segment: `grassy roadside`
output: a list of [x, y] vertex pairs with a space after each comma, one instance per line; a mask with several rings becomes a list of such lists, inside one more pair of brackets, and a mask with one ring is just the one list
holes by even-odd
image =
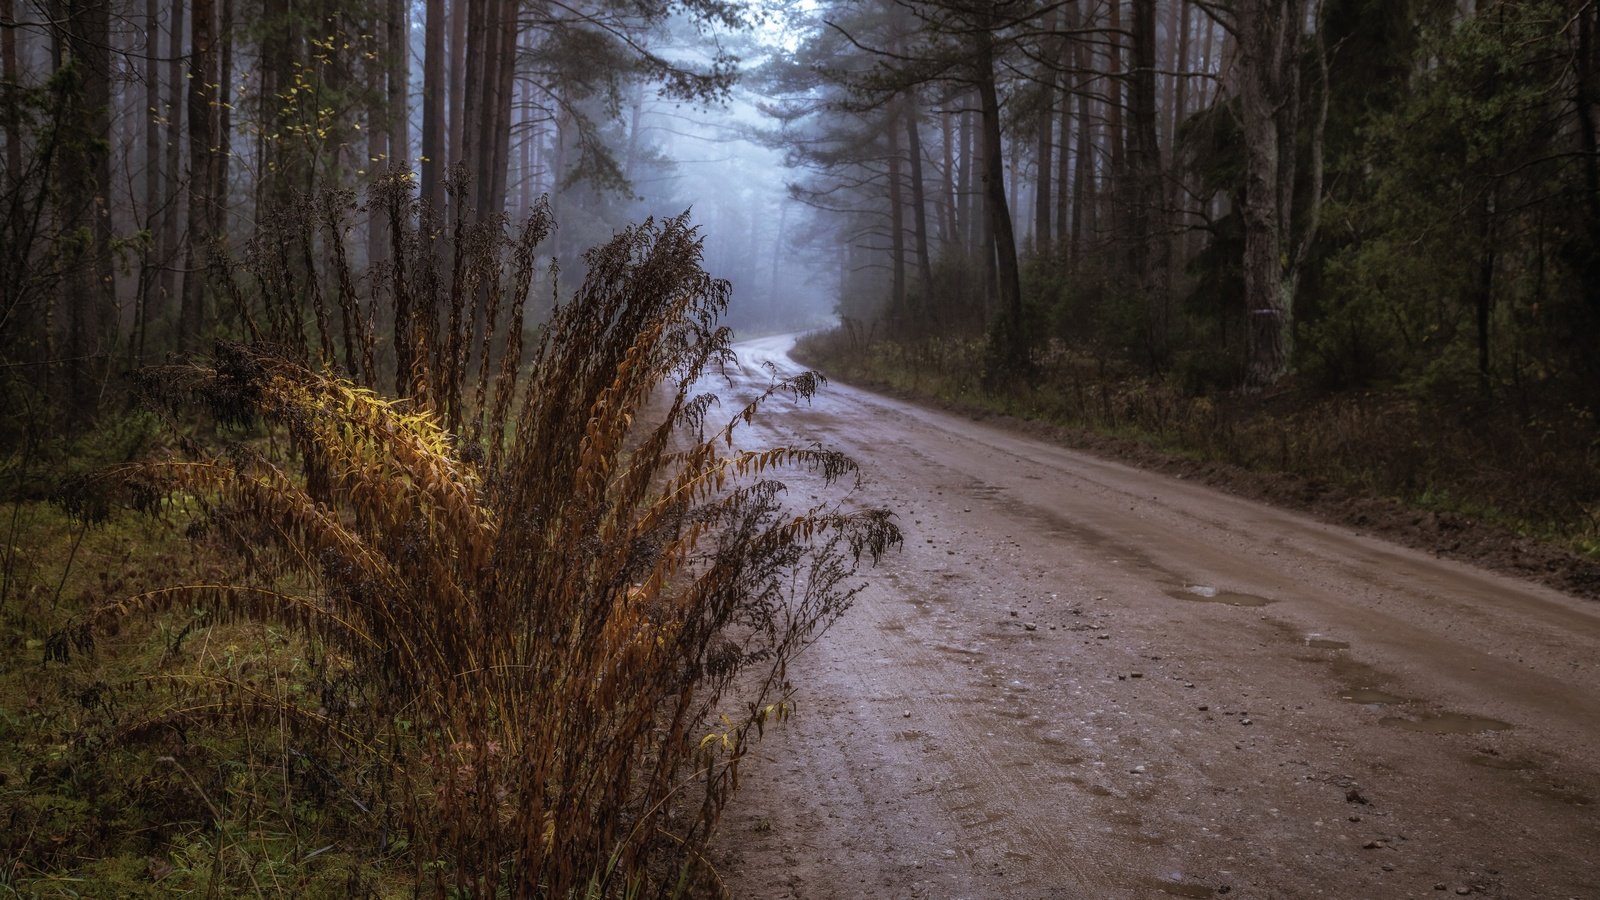
[[976, 340], [933, 339], [912, 343], [879, 341], [866, 345], [837, 330], [802, 337], [793, 352], [796, 359], [834, 378], [979, 418], [995, 418], [1060, 443], [1206, 483], [1389, 537], [1412, 546], [1547, 583], [1575, 594], [1600, 598], [1600, 428], [1580, 409], [1526, 410], [1521, 416], [1480, 410], [1469, 399], [1393, 391], [1328, 396], [1290, 387], [1265, 396], [1206, 394], [1170, 379], [1119, 371], [1099, 361], [1059, 351], [1045, 358], [1032, 381], [994, 390], [983, 385], [983, 346]]
[[0, 896], [73, 897], [82, 896], [161, 897], [240, 891], [253, 895], [339, 897], [370, 890], [382, 894], [380, 873], [345, 848], [358, 845], [345, 812], [332, 803], [324, 810], [312, 776], [315, 763], [286, 741], [274, 755], [236, 730], [187, 728], [161, 722], [159, 714], [190, 692], [187, 680], [285, 671], [308, 684], [311, 655], [305, 642], [284, 629], [256, 623], [219, 623], [195, 609], [174, 609], [161, 616], [135, 619], [113, 634], [99, 635], [95, 653], [51, 660], [51, 638], [105, 599], [217, 570], [220, 560], [207, 548], [185, 539], [181, 521], [155, 522], [126, 513], [88, 529], [49, 503], [34, 501], [3, 506], [6, 519], [19, 519], [0, 624], [0, 865]]
[[[683, 218], [632, 228], [587, 257], [594, 265], [574, 301], [559, 306], [524, 365], [522, 313], [485, 316], [517, 339], [484, 334], [476, 368], [458, 364], [474, 336], [462, 315], [435, 331], [418, 327], [406, 398], [382, 394], [370, 345], [349, 378], [333, 373], [310, 341], [219, 342], [209, 356], [141, 371], [137, 388], [154, 411], [122, 439], [111, 421], [62, 446], [19, 442], [0, 463], [5, 534], [0, 630], [0, 896], [210, 896], [668, 897], [719, 892], [703, 850], [764, 727], [788, 716], [788, 662], [850, 605], [858, 571], [901, 542], [890, 512], [847, 501], [854, 461], [816, 446], [735, 449], [734, 431], [811, 395], [817, 380], [805, 374], [769, 386], [730, 418], [709, 419], [699, 377], [730, 351], [718, 322], [730, 289], [702, 272], [696, 233]], [[829, 501], [790, 511], [777, 475], [788, 469], [840, 487]], [[533, 221], [513, 249], [528, 261], [540, 235]], [[527, 297], [532, 263], [522, 262], [510, 295]], [[479, 255], [486, 279], [500, 276], [501, 259]]]

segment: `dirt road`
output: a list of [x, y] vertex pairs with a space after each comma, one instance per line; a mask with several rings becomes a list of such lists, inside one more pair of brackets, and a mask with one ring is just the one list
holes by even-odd
[[[805, 410], [769, 418], [758, 437], [770, 443], [820, 440], [861, 460], [869, 482], [861, 499], [897, 510], [907, 543], [877, 570], [853, 609], [791, 671], [800, 691], [795, 719], [768, 734], [723, 825], [714, 860], [736, 897], [1397, 897], [1600, 898], [1600, 605], [1416, 552], [1287, 512], [836, 384]], [[740, 345], [746, 380], [763, 382], [762, 359], [794, 371], [781, 337]]]

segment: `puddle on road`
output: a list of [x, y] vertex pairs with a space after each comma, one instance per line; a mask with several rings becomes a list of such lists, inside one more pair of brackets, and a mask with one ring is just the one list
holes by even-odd
[[1210, 898], [1217, 895], [1216, 889], [1210, 886], [1180, 881], [1171, 881], [1164, 879], [1156, 879], [1149, 882], [1149, 886], [1167, 895], [1188, 898]]
[[1004, 487], [977, 481], [965, 488], [966, 492], [981, 499], [997, 499], [1006, 491]]
[[1339, 690], [1339, 699], [1349, 702], [1365, 705], [1390, 705], [1408, 702], [1408, 698], [1373, 688], [1347, 688]]
[[1531, 759], [1523, 757], [1508, 757], [1480, 750], [1467, 758], [1468, 763], [1476, 766], [1501, 771], [1530, 771], [1538, 768], [1538, 763]]
[[1381, 724], [1397, 727], [1407, 730], [1433, 734], [1466, 734], [1479, 732], [1508, 730], [1513, 727], [1508, 723], [1489, 718], [1446, 712], [1425, 715], [1417, 719], [1409, 719], [1397, 716], [1385, 717], [1379, 720]]
[[1083, 785], [1083, 789], [1088, 793], [1097, 797], [1113, 797], [1113, 791], [1099, 784], [1093, 783], [1088, 783]]
[[1560, 783], [1536, 783], [1529, 786], [1529, 792], [1537, 796], [1567, 805], [1587, 807], [1593, 804], [1593, 799]]
[[1207, 602], [1242, 607], [1263, 607], [1276, 601], [1256, 595], [1228, 590], [1222, 590], [1210, 585], [1198, 584], [1187, 584], [1180, 588], [1169, 589], [1165, 593], [1172, 598], [1201, 602]]
[[1039, 522], [1042, 532], [1052, 537], [1068, 539], [1095, 551], [1097, 556], [1113, 561], [1123, 560], [1145, 572], [1168, 581], [1177, 581], [1181, 576], [1160, 565], [1140, 547], [1121, 540], [1108, 533], [1094, 529], [1043, 508], [1024, 503], [1013, 507], [1012, 511]]

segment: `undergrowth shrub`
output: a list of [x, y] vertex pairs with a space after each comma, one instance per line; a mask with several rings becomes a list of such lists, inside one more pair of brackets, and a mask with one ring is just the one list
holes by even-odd
[[[240, 563], [231, 576], [112, 598], [49, 644], [53, 656], [93, 647], [94, 636], [129, 614], [200, 607], [224, 619], [264, 620], [303, 633], [321, 652], [312, 686], [292, 691], [288, 675], [163, 680], [172, 700], [164, 715], [123, 729], [125, 739], [166, 729], [246, 724], [341, 773], [335, 780], [427, 891], [478, 896], [607, 896], [683, 889], [727, 799], [754, 734], [788, 710], [787, 662], [851, 601], [855, 568], [901, 540], [890, 513], [832, 502], [792, 509], [774, 470], [808, 470], [830, 483], [856, 476], [852, 460], [819, 447], [745, 448], [745, 429], [774, 397], [809, 398], [821, 381], [811, 374], [775, 381], [722, 424], [711, 424], [718, 400], [702, 386], [731, 356], [729, 330], [718, 325], [730, 288], [701, 270], [701, 241], [684, 217], [632, 227], [588, 254], [585, 282], [540, 331], [530, 359], [523, 361], [524, 308], [550, 213], [541, 206], [515, 237], [497, 219], [477, 226], [458, 218], [450, 241], [434, 244], [432, 211], [417, 208], [408, 183], [394, 178], [374, 196], [390, 210], [393, 261], [367, 279], [354, 278], [342, 253], [344, 197], [319, 198], [279, 218], [227, 286], [254, 341], [220, 344], [209, 360], [145, 371], [142, 389], [180, 425], [202, 410], [217, 428], [185, 430], [173, 455], [105, 470], [74, 484], [63, 497], [70, 512], [95, 518], [116, 502], [193, 521], [189, 528], [232, 546]], [[377, 388], [385, 362], [375, 339], [384, 319], [394, 322], [395, 397]], [[379, 291], [363, 304], [356, 285]]]
[[798, 341], [795, 354], [808, 363], [836, 373], [985, 410], [1045, 420], [1131, 440], [1161, 450], [1265, 472], [1289, 473], [1330, 480], [1363, 492], [1394, 497], [1434, 511], [1464, 513], [1531, 534], [1560, 540], [1591, 554], [1600, 536], [1600, 431], [1593, 416], [1577, 404], [1485, 405], [1474, 396], [1475, 373], [1468, 364], [1443, 371], [1438, 380], [1385, 390], [1324, 394], [1311, 385], [1292, 387], [1266, 398], [1224, 390], [1236, 365], [1227, 353], [1180, 355], [1166, 376], [1141, 375], [1127, 365], [1109, 366], [1097, 347], [1081, 348], [1055, 342], [1040, 356], [1040, 372], [1032, 381], [989, 390], [981, 381], [983, 341], [977, 337], [909, 340], [882, 339], [866, 348], [855, 347], [824, 331]]

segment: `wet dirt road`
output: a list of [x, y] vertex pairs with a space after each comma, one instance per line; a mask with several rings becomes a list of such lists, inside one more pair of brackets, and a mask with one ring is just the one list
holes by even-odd
[[[759, 420], [755, 443], [821, 442], [857, 457], [869, 481], [860, 499], [897, 510], [907, 545], [880, 566], [850, 612], [791, 668], [799, 691], [795, 719], [766, 733], [725, 821], [712, 858], [735, 897], [1341, 897], [1600, 897], [1600, 605], [1419, 553], [1301, 516], [833, 383], [809, 407]], [[743, 391], [766, 381], [761, 360], [794, 372], [785, 337], [740, 344]], [[791, 478], [802, 498], [820, 487]]]

